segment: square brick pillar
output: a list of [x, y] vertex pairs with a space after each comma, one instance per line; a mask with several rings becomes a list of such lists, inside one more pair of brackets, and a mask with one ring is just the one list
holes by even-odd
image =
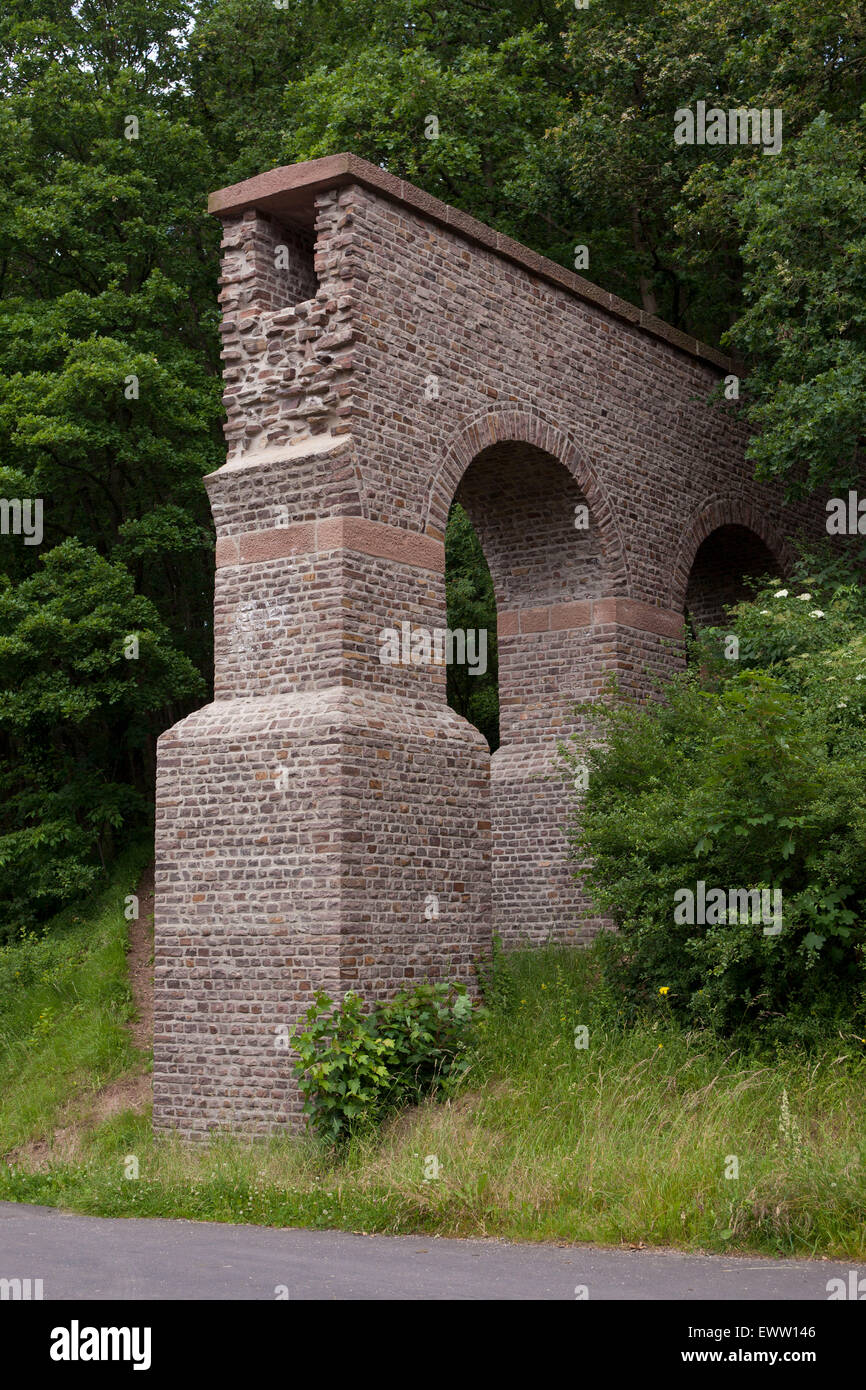
[[[154, 1127], [198, 1138], [217, 1128], [264, 1134], [295, 1127], [302, 1111], [285, 1034], [322, 988], [337, 1000], [350, 988], [380, 999], [427, 976], [474, 984], [474, 963], [488, 951], [491, 936], [489, 754], [484, 737], [446, 705], [444, 668], [383, 664], [381, 633], [406, 621], [432, 629], [445, 626], [444, 547], [440, 541], [362, 514], [360, 482], [365, 468], [340, 414], [351, 378], [352, 303], [339, 282], [341, 214], [338, 198], [325, 192], [317, 200], [314, 298], [285, 307], [269, 270], [285, 244], [293, 294], [314, 290], [303, 235], [288, 236], [253, 209], [226, 224], [223, 294], [229, 461], [206, 480], [217, 530], [214, 702], [167, 731], [159, 741], [156, 828]], [[387, 493], [376, 510], [387, 515]]]
[[500, 746], [491, 761], [491, 790], [493, 813], [493, 897], [495, 929], [509, 948], [528, 943], [589, 941], [602, 927], [609, 926], [576, 875], [565, 828], [581, 796], [571, 784], [557, 754], [560, 743], [572, 751], [571, 734], [582, 727], [574, 712], [574, 704], [603, 699], [614, 674], [623, 692], [647, 697], [656, 678], [666, 679], [682, 658], [682, 619], [675, 613], [616, 597], [603, 598], [499, 613]]

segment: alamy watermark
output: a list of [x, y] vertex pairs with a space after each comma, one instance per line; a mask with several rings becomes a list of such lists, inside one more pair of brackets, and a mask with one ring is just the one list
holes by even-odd
[[24, 545], [40, 545], [43, 538], [43, 502], [41, 498], [32, 499], [28, 498], [0, 498], [0, 534], [5, 535], [11, 534], [24, 536]]
[[73, 1319], [69, 1326], [56, 1326], [51, 1333], [50, 1358], [54, 1361], [72, 1361], [131, 1362], [134, 1371], [150, 1369], [151, 1363], [152, 1328], [136, 1326], [81, 1326], [77, 1319]]
[[849, 1270], [847, 1287], [844, 1279], [840, 1277], [831, 1278], [825, 1285], [829, 1301], [842, 1300], [862, 1301], [866, 1300], [866, 1277], [861, 1277], [859, 1270]]
[[44, 1299], [43, 1288], [43, 1279], [39, 1278], [1, 1277], [0, 1282], [0, 1301], [38, 1301]]
[[860, 499], [856, 491], [850, 489], [847, 499], [839, 498], [830, 498], [826, 504], [827, 517], [826, 528], [829, 535], [866, 535], [866, 497]]
[[737, 924], [763, 924], [763, 935], [778, 935], [782, 929], [782, 889], [707, 888], [705, 881], [698, 880], [695, 889], [681, 888], [674, 891], [674, 920], [676, 924], [698, 925]]
[[379, 659], [382, 664], [410, 666], [455, 664], [466, 665], [470, 675], [482, 676], [487, 671], [487, 630], [414, 627], [407, 621], [402, 621], [400, 628], [382, 628], [379, 633]]
[[706, 101], [698, 100], [694, 111], [690, 108], [678, 108], [674, 114], [674, 143], [678, 145], [761, 145], [763, 154], [778, 154], [782, 147], [782, 108], [735, 108], [726, 110], [712, 106], [708, 111]]

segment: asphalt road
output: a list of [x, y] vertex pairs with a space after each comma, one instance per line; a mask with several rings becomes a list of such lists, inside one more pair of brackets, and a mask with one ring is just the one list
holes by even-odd
[[423, 1237], [368, 1236], [332, 1231], [281, 1229], [157, 1219], [109, 1219], [72, 1214], [45, 1207], [0, 1202], [0, 1278], [42, 1278], [44, 1299], [272, 1300], [279, 1297], [295, 1300], [574, 1300], [577, 1296], [611, 1300], [827, 1300], [826, 1282], [834, 1276], [848, 1280], [850, 1266], [821, 1261], [797, 1261], [693, 1255], [657, 1250], [635, 1251]]

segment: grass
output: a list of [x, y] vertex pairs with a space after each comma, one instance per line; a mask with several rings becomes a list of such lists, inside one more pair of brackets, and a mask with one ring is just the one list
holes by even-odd
[[[866, 1060], [847, 1043], [832, 1038], [821, 1057], [792, 1051], [759, 1062], [704, 1034], [686, 1034], [669, 1025], [660, 1000], [658, 1018], [630, 1032], [605, 1023], [595, 1003], [593, 954], [553, 948], [511, 954], [491, 1004], [468, 1080], [459, 1096], [398, 1113], [377, 1131], [358, 1136], [339, 1159], [308, 1136], [251, 1142], [219, 1136], [203, 1147], [152, 1139], [149, 1114], [120, 1113], [83, 1135], [77, 1162], [53, 1162], [37, 1171], [24, 1161], [0, 1167], [0, 1197], [108, 1215], [165, 1216], [365, 1231], [666, 1245], [695, 1250], [856, 1258], [866, 1256], [866, 1145], [863, 1101]], [[70, 923], [58, 945], [58, 977], [40, 978], [0, 1015], [3, 1032], [1, 1132], [7, 1141], [50, 1132], [68, 1082], [84, 1090], [136, 1063], [122, 1030], [128, 1006], [123, 953], [122, 899], [129, 873], [112, 897], [106, 896], [89, 925]], [[575, 1025], [588, 1027], [588, 1047], [575, 1048]], [[54, 1010], [44, 1038], [38, 1021], [45, 1006]]]
[[131, 1015], [132, 1001], [126, 967], [127, 923], [123, 913], [124, 897], [133, 892], [153, 851], [145, 844], [137, 844], [118, 860], [109, 885], [80, 909], [67, 909], [54, 920], [50, 933], [40, 938], [33, 935], [0, 949], [0, 1154], [40, 1136], [63, 1116], [73, 1119], [77, 1105], [138, 1065], [125, 1023]]

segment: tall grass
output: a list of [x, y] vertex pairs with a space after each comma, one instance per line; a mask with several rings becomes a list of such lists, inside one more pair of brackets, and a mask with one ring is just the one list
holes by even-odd
[[86, 904], [60, 913], [43, 936], [31, 935], [0, 948], [0, 1155], [29, 1140], [41, 1138], [54, 1125], [107, 1083], [134, 1068], [137, 1059], [125, 1027], [132, 1005], [126, 965], [128, 927], [123, 910], [124, 896], [134, 892], [152, 850], [139, 843], [118, 859], [109, 884]]
[[[380, 1231], [665, 1245], [691, 1249], [862, 1258], [866, 1252], [865, 1044], [830, 1038], [821, 1056], [792, 1052], [749, 1057], [706, 1034], [684, 1034], [669, 1023], [663, 1001], [638, 1030], [621, 1027], [599, 990], [593, 953], [551, 948], [510, 954], [497, 975], [466, 1085], [457, 1097], [406, 1110], [374, 1132], [360, 1133], [339, 1157], [308, 1136], [249, 1142], [223, 1135], [204, 1147], [152, 1139], [148, 1115], [118, 1115], [87, 1136], [83, 1161], [33, 1173], [20, 1163], [0, 1172], [0, 1196], [60, 1204], [89, 1212], [164, 1216]], [[575, 1027], [588, 1028], [587, 1047], [575, 1047]], [[130, 1155], [138, 1158], [138, 1179], [126, 1177]]]

